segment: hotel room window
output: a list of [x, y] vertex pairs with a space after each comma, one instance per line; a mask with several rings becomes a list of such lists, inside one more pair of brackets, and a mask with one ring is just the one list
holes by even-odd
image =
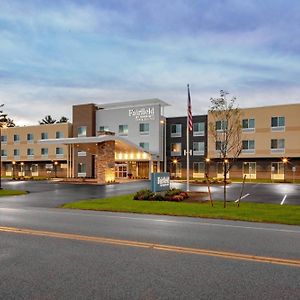
[[284, 131], [285, 127], [285, 117], [281, 116], [277, 117], [272, 117], [271, 120], [271, 127], [272, 131]]
[[172, 124], [171, 127], [171, 137], [181, 137], [182, 133], [182, 125], [180, 124]]
[[82, 126], [78, 127], [78, 132], [77, 130], [78, 135], [76, 136], [81, 137], [86, 137], [87, 135], [87, 126]]
[[140, 123], [139, 126], [139, 131], [141, 135], [149, 135], [149, 123]]
[[125, 135], [123, 136], [128, 135], [128, 125], [119, 125], [119, 135]]

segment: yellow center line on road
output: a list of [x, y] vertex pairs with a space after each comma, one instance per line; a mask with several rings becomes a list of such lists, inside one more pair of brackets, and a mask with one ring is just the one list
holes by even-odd
[[238, 253], [231, 252], [217, 251], [205, 249], [184, 247], [151, 243], [126, 240], [115, 239], [103, 237], [81, 235], [57, 232], [53, 232], [36, 230], [22, 228], [6, 227], [0, 227], [0, 232], [12, 233], [30, 235], [48, 237], [65, 239], [107, 244], [153, 249], [156, 250], [174, 252], [183, 254], [184, 253], [188, 254], [201, 255], [225, 258], [229, 259], [250, 261], [264, 263], [269, 263], [273, 264], [290, 266], [295, 267], [300, 267], [300, 260], [288, 259], [281, 258], [260, 256]]

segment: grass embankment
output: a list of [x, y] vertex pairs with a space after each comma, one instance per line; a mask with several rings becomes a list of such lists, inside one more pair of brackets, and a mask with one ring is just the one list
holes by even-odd
[[3, 189], [5, 190], [0, 190], [0, 197], [5, 196], [9, 196], [20, 195], [27, 194], [27, 192], [26, 191], [18, 190], [7, 190]]
[[258, 222], [277, 223], [295, 225], [300, 225], [300, 206], [283, 206], [274, 204], [252, 203], [241, 202], [241, 207], [237, 208], [235, 203], [232, 202], [228, 203], [227, 208], [223, 209], [223, 202], [219, 201], [214, 202], [214, 207], [210, 207], [210, 203], [190, 203], [178, 202], [156, 201], [149, 201], [133, 200], [133, 195], [125, 195], [107, 198], [88, 200], [70, 203], [64, 205], [63, 208], [119, 212], [125, 212], [149, 214], [197, 217], [222, 219]]

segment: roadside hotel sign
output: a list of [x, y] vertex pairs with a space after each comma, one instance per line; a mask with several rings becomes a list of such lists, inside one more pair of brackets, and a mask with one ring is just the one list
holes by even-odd
[[151, 173], [151, 191], [153, 192], [157, 192], [169, 190], [170, 186], [170, 176], [168, 172], [162, 172], [160, 173]]

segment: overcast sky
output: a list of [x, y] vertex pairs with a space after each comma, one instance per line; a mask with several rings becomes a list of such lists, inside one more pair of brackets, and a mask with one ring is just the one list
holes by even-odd
[[71, 119], [72, 105], [82, 103], [104, 103], [151, 98], [159, 98], [172, 105], [166, 111], [167, 116], [183, 115], [186, 110], [186, 84], [190, 82], [193, 114], [207, 113], [211, 97], [217, 97], [220, 89], [225, 89], [238, 99], [239, 106], [243, 107], [300, 102], [300, 0], [153, 0], [149, 1], [135, 0], [100, 0], [30, 1], [0, 0], [0, 102], [5, 104], [4, 110], [13, 118], [18, 125], [35, 124], [49, 113], [56, 119], [64, 115]]

